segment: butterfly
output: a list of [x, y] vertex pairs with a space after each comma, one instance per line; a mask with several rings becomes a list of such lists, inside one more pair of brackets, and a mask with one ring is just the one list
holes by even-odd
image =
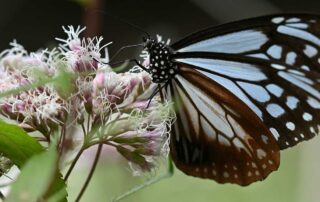
[[172, 128], [170, 140], [170, 153], [176, 167], [188, 175], [203, 178], [213, 179], [219, 183], [233, 183], [244, 186], [266, 178], [270, 173], [278, 169], [280, 162], [280, 150], [293, 146], [302, 141], [307, 140], [320, 133], [320, 16], [305, 14], [285, 14], [259, 17], [230, 23], [211, 28], [192, 34], [170, 46], [160, 41], [147, 37], [144, 42], [144, 48], [149, 53], [150, 61], [148, 66], [139, 65], [151, 75], [153, 82], [159, 85], [159, 90], [165, 98], [174, 102], [177, 118]]

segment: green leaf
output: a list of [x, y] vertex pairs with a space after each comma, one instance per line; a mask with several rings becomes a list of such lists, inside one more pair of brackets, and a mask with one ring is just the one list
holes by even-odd
[[28, 135], [24, 130], [19, 127], [15, 125], [6, 123], [0, 120], [0, 153], [8, 158], [15, 164], [20, 168], [28, 159], [34, 155], [44, 151], [43, 147], [33, 138]]
[[55, 177], [55, 178], [50, 187], [47, 191], [45, 195], [44, 194], [45, 201], [50, 202], [67, 202], [67, 197], [66, 184], [60, 172], [57, 171]]
[[66, 189], [64, 186], [61, 190], [59, 190], [54, 194], [47, 199], [47, 202], [67, 202], [67, 197], [66, 199], [67, 194]]
[[66, 71], [62, 68], [61, 68], [53, 83], [54, 87], [62, 98], [66, 99], [70, 97], [71, 93], [74, 92], [75, 88], [75, 87], [73, 84], [74, 79], [74, 75], [71, 73]]
[[13, 183], [11, 191], [8, 196], [5, 202], [17, 202], [15, 201], [24, 202], [47, 201], [48, 197], [52, 201], [66, 201], [66, 187], [64, 182], [61, 178], [61, 174], [58, 171], [58, 155], [55, 147], [53, 144], [48, 151], [36, 155], [29, 160], [21, 170], [21, 173], [16, 181]]

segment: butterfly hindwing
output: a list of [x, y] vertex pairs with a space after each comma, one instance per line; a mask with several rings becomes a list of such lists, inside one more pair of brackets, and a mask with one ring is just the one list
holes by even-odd
[[256, 181], [264, 179], [269, 173], [277, 169], [279, 164], [279, 149], [272, 135], [257, 116], [240, 100], [220, 85], [187, 65], [182, 65], [179, 67], [180, 73], [171, 82], [166, 91], [167, 97], [172, 98], [177, 109], [177, 119], [173, 126], [170, 145], [171, 149], [171, 154], [177, 167], [184, 172], [190, 175], [205, 178], [210, 178], [222, 183], [230, 182], [242, 185], [246, 185]]

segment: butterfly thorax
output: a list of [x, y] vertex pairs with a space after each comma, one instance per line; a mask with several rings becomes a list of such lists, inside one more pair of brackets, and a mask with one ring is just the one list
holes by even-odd
[[171, 79], [177, 72], [177, 67], [171, 60], [171, 55], [173, 54], [173, 50], [162, 42], [156, 42], [155, 40], [149, 39], [145, 42], [145, 50], [149, 53], [149, 57], [150, 61], [149, 66], [145, 68], [147, 68], [148, 73], [150, 73], [152, 77], [152, 81], [156, 83], [164, 83]]

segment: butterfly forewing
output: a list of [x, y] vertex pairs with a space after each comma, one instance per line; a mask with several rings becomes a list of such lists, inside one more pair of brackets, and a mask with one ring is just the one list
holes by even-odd
[[[318, 37], [320, 34], [320, 17], [316, 15], [300, 14], [286, 14], [284, 15], [277, 15], [267, 16], [234, 22], [214, 27], [195, 33], [173, 44], [172, 48], [179, 52], [210, 52], [234, 54], [252, 54], [252, 57], [269, 58], [278, 58], [282, 51], [277, 47], [278, 43], [286, 46], [295, 49], [300, 57], [305, 55], [309, 58], [313, 58], [316, 65], [318, 62], [320, 48], [320, 41]], [[260, 49], [267, 51], [267, 46], [272, 47], [269, 51], [271, 54], [259, 54]], [[290, 53], [291, 57], [295, 57], [295, 54]]]
[[183, 40], [172, 47], [178, 48], [174, 57], [176, 62], [192, 65], [197, 70], [223, 86], [243, 101], [266, 125], [273, 134], [281, 149], [292, 146], [303, 140], [309, 139], [319, 133], [320, 105], [320, 71], [319, 48], [320, 22], [319, 17], [305, 15], [297, 17], [288, 16], [271, 16], [234, 23], [207, 30], [190, 36], [188, 40]]
[[274, 138], [270, 132], [256, 115], [240, 100], [220, 85], [187, 65], [179, 66], [180, 73], [171, 82], [166, 91], [166, 95], [174, 100], [177, 110], [177, 119], [174, 125], [170, 143], [172, 156], [178, 168], [188, 174], [194, 176], [213, 179], [221, 183], [236, 183], [242, 185], [246, 185], [256, 181], [264, 179], [269, 173], [278, 168], [279, 162], [279, 149]]

